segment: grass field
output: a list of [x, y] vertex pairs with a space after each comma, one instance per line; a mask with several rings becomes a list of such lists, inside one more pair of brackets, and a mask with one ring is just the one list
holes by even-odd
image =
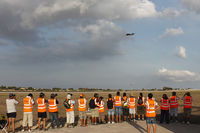
[[[193, 98], [193, 102], [192, 117], [191, 119], [192, 123], [200, 123], [200, 90], [190, 90], [191, 94]], [[16, 96], [16, 97], [20, 103], [16, 106], [17, 112], [17, 116], [16, 120], [18, 121], [22, 120], [23, 114], [23, 98], [30, 92], [15, 92]], [[65, 107], [63, 106], [63, 102], [65, 99], [68, 93], [66, 92], [60, 92], [56, 93], [58, 94], [57, 98], [60, 103], [58, 106], [59, 108], [59, 117], [64, 119], [66, 114], [65, 111]], [[146, 98], [149, 92], [153, 93], [154, 96], [159, 104], [160, 106], [160, 99], [165, 92], [168, 96], [168, 97], [171, 96], [171, 92], [173, 91], [143, 91], [143, 94]], [[8, 94], [10, 94], [6, 92], [2, 92], [1, 94], [0, 92], [0, 114], [5, 114], [6, 112], [6, 108], [5, 101], [8, 97]], [[73, 96], [73, 98], [76, 102], [75, 107], [75, 115], [78, 115], [78, 105], [77, 100], [79, 97], [80, 92], [72, 92]], [[87, 107], [88, 105], [89, 99], [93, 96], [94, 92], [84, 92], [85, 96], [87, 100]], [[181, 121], [181, 118], [183, 110], [183, 101], [181, 100], [179, 100], [179, 111], [180, 115], [179, 116]], [[33, 113], [35, 123], [37, 120], [37, 105], [34, 105]], [[108, 96], [109, 92], [98, 92], [100, 96], [103, 96], [104, 98], [104, 103], [105, 102]], [[181, 98], [185, 93], [187, 91], [176, 91], [178, 96]], [[38, 98], [39, 94], [39, 92], [35, 92], [33, 93], [35, 101]], [[139, 91], [133, 91], [134, 97], [138, 97], [139, 95]], [[46, 97], [47, 99], [49, 98], [51, 93], [49, 92], [45, 92]], [[116, 94], [116, 92], [110, 92], [114, 97]], [[130, 95], [131, 91], [127, 92], [126, 92], [128, 96]], [[157, 114], [161, 113], [160, 112], [158, 109]], [[124, 92], [121, 92], [121, 96], [123, 93]]]

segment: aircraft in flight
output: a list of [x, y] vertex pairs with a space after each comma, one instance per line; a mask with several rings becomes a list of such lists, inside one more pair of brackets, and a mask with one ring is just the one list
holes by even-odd
[[127, 33], [126, 36], [131, 36], [135, 35], [135, 33]]

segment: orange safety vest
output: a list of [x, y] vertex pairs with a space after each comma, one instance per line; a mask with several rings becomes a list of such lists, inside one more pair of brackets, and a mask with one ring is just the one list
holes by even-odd
[[170, 107], [173, 108], [178, 108], [178, 104], [177, 97], [175, 96], [171, 96], [170, 101]]
[[167, 99], [163, 99], [162, 97], [161, 104], [161, 108], [160, 106], [161, 110], [169, 110], [170, 106], [169, 104], [169, 100]]
[[125, 102], [127, 100], [127, 96], [124, 96], [123, 99]]
[[[142, 97], [143, 103], [144, 104], [139, 105], [141, 104], [137, 104], [137, 106], [144, 106], [145, 104], [145, 97]], [[138, 99], [139, 101], [139, 96]]]
[[192, 100], [191, 96], [185, 96], [184, 99], [184, 108], [192, 108]]
[[99, 113], [103, 113], [104, 111], [104, 102], [102, 100], [99, 104]]
[[58, 112], [58, 108], [56, 103], [56, 99], [50, 99], [48, 100], [49, 106], [48, 110], [49, 108], [49, 112]]
[[115, 102], [115, 106], [121, 106], [122, 104], [121, 100], [121, 96], [115, 96], [114, 98]]
[[38, 112], [46, 112], [47, 111], [46, 102], [45, 104], [45, 99], [43, 98], [38, 98], [37, 100], [38, 108]]
[[31, 97], [27, 96], [23, 99], [24, 108], [24, 112], [32, 112], [33, 110], [33, 105], [31, 99], [32, 101]]
[[80, 98], [82, 99], [78, 99], [79, 108], [78, 106], [79, 111], [85, 111], [87, 109], [86, 106], [86, 99], [84, 98]]
[[129, 107], [129, 108], [133, 108], [134, 110], [135, 106], [135, 98], [132, 97], [128, 99]]
[[156, 102], [152, 99], [148, 100], [147, 99], [146, 106], [146, 117], [156, 117], [155, 106], [156, 106]]
[[[153, 100], [155, 101], [155, 98], [153, 96], [152, 99]], [[149, 97], [147, 97], [147, 102], [149, 99]]]
[[69, 100], [70, 108], [65, 110], [67, 111], [65, 112], [69, 112], [74, 111], [74, 106], [75, 105], [71, 104], [71, 100]]

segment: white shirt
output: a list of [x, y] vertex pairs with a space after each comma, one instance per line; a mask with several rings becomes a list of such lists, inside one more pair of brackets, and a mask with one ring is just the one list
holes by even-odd
[[19, 102], [14, 99], [6, 99], [7, 113], [9, 113], [16, 112], [16, 108], [15, 105], [19, 103]]

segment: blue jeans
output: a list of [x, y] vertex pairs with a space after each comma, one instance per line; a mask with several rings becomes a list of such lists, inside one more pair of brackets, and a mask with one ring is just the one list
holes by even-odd
[[121, 115], [122, 111], [122, 107], [120, 106], [116, 106], [115, 109], [115, 114], [117, 115]]
[[146, 117], [146, 124], [156, 124], [156, 118], [154, 117]]
[[55, 127], [54, 124], [54, 119], [55, 121], [58, 129], [59, 125], [58, 114], [58, 112], [49, 112], [50, 119], [51, 123], [51, 127], [54, 128]]
[[109, 116], [112, 115], [114, 116], [114, 110], [112, 109], [108, 109], [108, 114]]

